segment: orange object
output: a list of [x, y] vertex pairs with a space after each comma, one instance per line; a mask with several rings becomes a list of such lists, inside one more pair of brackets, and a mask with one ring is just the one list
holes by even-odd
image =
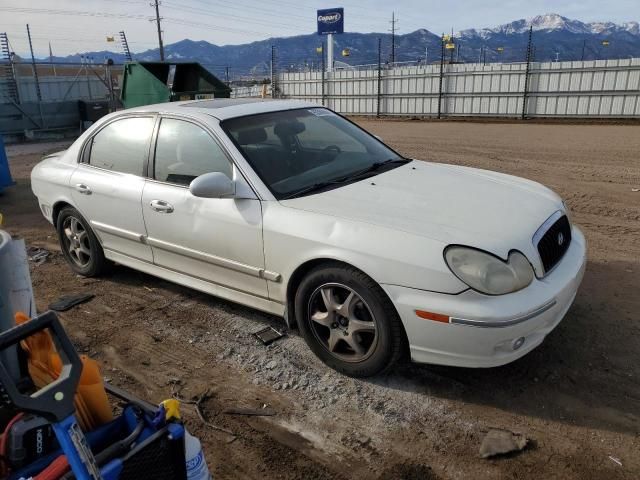
[[440, 314], [421, 310], [416, 310], [415, 312], [418, 317], [429, 320], [445, 323], [450, 323], [450, 317], [445, 315]]
[[[83, 368], [74, 401], [76, 409], [76, 414], [80, 427], [85, 431], [90, 431], [109, 421], [113, 418], [111, 409], [97, 362], [83, 355], [81, 357]], [[53, 341], [48, 331], [39, 331], [21, 342], [21, 346], [28, 356], [28, 368], [30, 376], [37, 388], [42, 388], [58, 378], [62, 369], [62, 362], [57, 352]], [[21, 324], [30, 320], [24, 313], [18, 312], [15, 316], [16, 324]]]
[[58, 457], [44, 470], [34, 477], [34, 480], [58, 480], [64, 476], [70, 469], [67, 458], [64, 454]]

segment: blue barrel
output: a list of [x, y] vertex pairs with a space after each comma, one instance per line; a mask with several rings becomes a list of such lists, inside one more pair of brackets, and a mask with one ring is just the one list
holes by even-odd
[[0, 193], [2, 193], [4, 187], [10, 186], [14, 184], [11, 175], [9, 168], [6, 152], [3, 140], [0, 134]]

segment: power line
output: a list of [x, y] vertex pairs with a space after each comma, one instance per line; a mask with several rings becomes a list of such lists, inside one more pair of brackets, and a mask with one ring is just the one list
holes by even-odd
[[4, 11], [14, 13], [45, 14], [50, 15], [77, 16], [103, 17], [106, 18], [135, 19], [144, 20], [148, 19], [148, 16], [142, 15], [123, 14], [102, 12], [94, 12], [75, 10], [53, 9], [32, 8], [22, 7], [0, 7], [0, 11]]

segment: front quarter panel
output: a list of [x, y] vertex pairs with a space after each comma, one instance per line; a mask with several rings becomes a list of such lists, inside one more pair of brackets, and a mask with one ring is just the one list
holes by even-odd
[[361, 222], [285, 207], [277, 202], [263, 202], [265, 264], [267, 270], [282, 274], [282, 281], [277, 283], [270, 282], [269, 291], [271, 299], [285, 303], [288, 280], [299, 266], [309, 261], [319, 259], [331, 259], [347, 263], [361, 270], [380, 284], [400, 285], [413, 288], [446, 293], [458, 293], [468, 288], [450, 272], [443, 259], [443, 243], [415, 235]]

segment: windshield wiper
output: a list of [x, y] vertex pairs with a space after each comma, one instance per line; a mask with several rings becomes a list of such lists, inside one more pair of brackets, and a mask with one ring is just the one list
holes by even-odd
[[400, 163], [404, 164], [410, 162], [410, 159], [402, 158], [397, 158], [373, 163], [373, 164], [368, 167], [354, 172], [339, 178], [329, 181], [319, 182], [290, 193], [282, 198], [284, 200], [289, 199], [309, 193], [318, 191], [330, 186], [356, 180], [369, 174], [377, 171], [385, 166]]
[[397, 158], [393, 159], [389, 159], [384, 161], [376, 162], [369, 166], [365, 168], [354, 172], [342, 178], [342, 180], [350, 180], [364, 176], [368, 175], [370, 173], [376, 172], [385, 166], [399, 163], [404, 164], [408, 163], [412, 160], [404, 158]]
[[344, 180], [341, 178], [336, 180], [314, 183], [316, 184], [311, 185], [290, 193], [282, 198], [282, 200], [286, 200], [309, 193], [321, 190], [329, 186], [336, 184], [342, 183]]

